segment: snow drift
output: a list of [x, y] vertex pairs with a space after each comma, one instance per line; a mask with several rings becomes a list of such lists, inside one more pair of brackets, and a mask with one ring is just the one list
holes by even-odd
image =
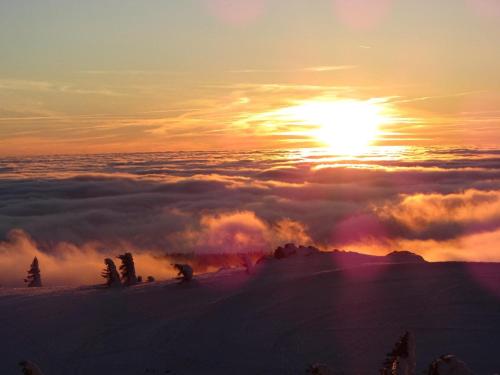
[[444, 353], [453, 353], [477, 374], [492, 374], [500, 372], [500, 264], [438, 263], [347, 262], [348, 255], [338, 252], [267, 260], [258, 264], [250, 275], [243, 268], [198, 276], [191, 282], [181, 284], [171, 281], [142, 284], [120, 289], [72, 288], [0, 288], [0, 316], [2, 339], [0, 354], [0, 374], [18, 374], [17, 362], [25, 358], [38, 364], [45, 374], [55, 375], [144, 374], [236, 374], [247, 375], [304, 374], [310, 364], [319, 363], [339, 374], [377, 374], [387, 352], [402, 333], [408, 331], [415, 335], [417, 354], [417, 373], [428, 370], [429, 364]]

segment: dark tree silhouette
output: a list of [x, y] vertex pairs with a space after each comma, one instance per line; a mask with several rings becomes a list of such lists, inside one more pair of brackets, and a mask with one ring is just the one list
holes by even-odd
[[41, 287], [42, 285], [41, 277], [38, 259], [35, 257], [28, 271], [28, 275], [26, 279], [24, 279], [24, 282], [28, 283], [28, 287]]
[[284, 247], [278, 247], [274, 252], [274, 257], [277, 259], [283, 259], [291, 256], [297, 253], [298, 248], [297, 248], [295, 244], [291, 243], [287, 243]]
[[415, 351], [413, 337], [408, 331], [396, 342], [392, 351], [388, 353], [386, 359], [383, 364], [383, 368], [379, 370], [381, 375], [411, 374], [415, 374], [415, 360], [414, 355]]
[[186, 264], [173, 264], [174, 268], [178, 270], [178, 279], [179, 279], [184, 282], [188, 282], [192, 280], [193, 276], [193, 270], [191, 266]]
[[133, 257], [131, 253], [128, 252], [118, 256], [122, 263], [119, 268], [121, 273], [121, 277], [123, 285], [128, 286], [132, 285], [137, 284], [137, 279], [136, 275], [134, 262]]
[[106, 279], [106, 285], [110, 287], [116, 287], [121, 286], [120, 276], [112, 259], [108, 258], [107, 257], [104, 261], [106, 268], [102, 271], [101, 276]]

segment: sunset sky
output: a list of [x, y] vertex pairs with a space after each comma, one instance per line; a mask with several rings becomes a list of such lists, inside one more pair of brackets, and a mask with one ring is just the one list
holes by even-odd
[[74, 254], [89, 259], [89, 276], [100, 277], [94, 270], [103, 253], [115, 254], [125, 248], [140, 254], [269, 251], [289, 242], [331, 250], [336, 248], [382, 255], [394, 250], [411, 250], [432, 261], [451, 260], [500, 261], [500, 1], [489, 0], [0, 0], [0, 274], [8, 268], [13, 285], [22, 280], [17, 275], [36, 254], [70, 260]]
[[[346, 141], [350, 147], [354, 134], [365, 133], [367, 121], [377, 128], [363, 144], [398, 145], [467, 145], [492, 146], [500, 142], [500, 3], [495, 0], [369, 0], [144, 0], [26, 0], [0, 2], [0, 153], [4, 155], [136, 151], [284, 148], [334, 145]], [[337, 129], [330, 135], [330, 118], [335, 118]], [[370, 119], [356, 117], [356, 113], [371, 112]]]

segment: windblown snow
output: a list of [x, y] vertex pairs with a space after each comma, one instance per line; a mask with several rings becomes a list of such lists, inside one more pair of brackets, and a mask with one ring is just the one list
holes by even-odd
[[0, 288], [0, 317], [1, 327], [0, 374], [18, 374], [20, 360], [30, 360], [37, 364], [45, 375], [152, 374], [234, 374], [247, 375], [304, 374], [312, 363], [322, 363], [334, 370], [335, 374], [377, 374], [386, 354], [405, 331], [411, 331], [415, 336], [418, 374], [440, 355], [452, 353], [465, 362], [477, 374], [500, 374], [500, 264], [444, 263], [376, 263], [352, 262], [353, 257], [330, 253], [320, 253], [261, 262], [249, 274], [243, 268], [196, 276], [189, 284], [170, 281], [142, 284], [124, 288]]

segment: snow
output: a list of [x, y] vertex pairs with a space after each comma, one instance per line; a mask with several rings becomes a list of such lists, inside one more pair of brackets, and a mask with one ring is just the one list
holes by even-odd
[[452, 355], [447, 355], [441, 357], [434, 362], [431, 366], [431, 375], [473, 375], [473, 374], [464, 362]]
[[30, 360], [39, 365], [44, 374], [58, 375], [69, 374], [242, 374], [305, 374], [310, 364], [321, 363], [336, 374], [376, 374], [394, 343], [407, 330], [415, 335], [418, 374], [423, 372], [433, 360], [446, 353], [453, 353], [478, 375], [500, 373], [500, 264], [434, 263], [407, 263], [401, 264], [348, 262], [346, 254], [320, 254], [277, 260], [271, 259], [258, 264], [250, 275], [242, 268], [211, 274], [197, 275], [190, 284], [167, 281], [141, 284], [126, 288], [0, 288], [0, 315], [2, 344], [0, 352], [0, 374], [18, 374], [18, 361]]
[[36, 364], [31, 362], [32, 361], [20, 361], [19, 365], [23, 373], [23, 374], [30, 375], [43, 375], [42, 371], [39, 368]]

